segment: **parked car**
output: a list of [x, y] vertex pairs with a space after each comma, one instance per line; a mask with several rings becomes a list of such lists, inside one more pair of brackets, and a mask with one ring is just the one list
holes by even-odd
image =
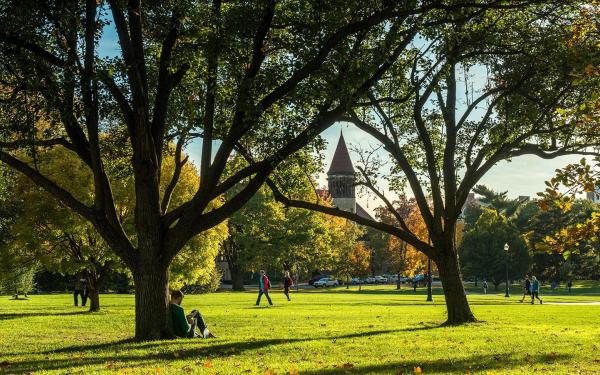
[[412, 280], [412, 281], [416, 282], [421, 281], [425, 279], [425, 275], [423, 274], [418, 274], [420, 275], [415, 275]]
[[375, 283], [378, 283], [383, 284], [387, 283], [388, 279], [386, 277], [382, 276], [375, 276], [374, 279], [375, 279]]
[[362, 280], [359, 278], [353, 278], [350, 280], [350, 284], [355, 285], [362, 284]]
[[324, 277], [319, 280], [314, 282], [314, 284], [313, 284], [315, 288], [322, 287], [339, 286], [339, 283], [337, 279], [330, 278], [326, 277]]
[[371, 284], [376, 282], [375, 278], [370, 276], [365, 279], [365, 283]]
[[401, 276], [400, 281], [405, 283], [410, 281], [412, 280], [408, 277], [402, 277]]
[[312, 277], [308, 282], [309, 285], [314, 285], [315, 282], [323, 278], [325, 278], [328, 276], [324, 275], [317, 275]]
[[388, 282], [392, 282], [394, 283], [398, 281], [398, 275], [390, 275], [388, 278]]

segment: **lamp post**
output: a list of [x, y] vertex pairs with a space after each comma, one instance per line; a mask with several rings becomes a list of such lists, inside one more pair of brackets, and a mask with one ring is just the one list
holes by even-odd
[[506, 280], [505, 297], [510, 297], [509, 292], [509, 283], [508, 264], [508, 258], [509, 244], [507, 243], [506, 242], [504, 246], [505, 258], [505, 266], [506, 276]]
[[431, 263], [431, 259], [428, 255], [428, 259], [427, 284], [427, 297], [426, 301], [429, 302], [433, 302], [432, 293], [432, 276]]
[[[432, 293], [432, 277], [431, 262], [431, 258], [432, 257], [428, 256], [428, 260], [427, 281], [427, 297], [426, 301], [429, 302], [433, 302]], [[432, 237], [428, 236], [428, 244], [431, 244], [431, 238]]]

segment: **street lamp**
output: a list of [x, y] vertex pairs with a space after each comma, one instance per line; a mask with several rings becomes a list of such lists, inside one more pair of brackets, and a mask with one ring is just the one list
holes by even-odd
[[428, 255], [428, 266], [427, 279], [428, 277], [427, 284], [427, 297], [426, 301], [429, 302], [433, 302], [432, 293], [432, 276], [431, 263], [431, 259]]
[[509, 244], [507, 243], [506, 242], [504, 246], [505, 258], [505, 262], [506, 278], [506, 282], [505, 297], [510, 297], [509, 292], [509, 283], [508, 264], [508, 258]]
[[[427, 297], [426, 301], [429, 302], [433, 302], [432, 293], [432, 275], [431, 262], [431, 258], [432, 257], [428, 256], [428, 261], [427, 282]], [[431, 244], [431, 238], [429, 235], [428, 240], [428, 244]]]

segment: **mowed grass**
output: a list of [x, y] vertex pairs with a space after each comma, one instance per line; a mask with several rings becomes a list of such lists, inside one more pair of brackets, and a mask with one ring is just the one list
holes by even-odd
[[302, 290], [292, 295], [292, 302], [287, 302], [279, 290], [271, 292], [275, 307], [254, 307], [255, 292], [223, 292], [206, 295], [187, 295], [182, 303], [186, 310], [199, 309], [218, 338], [213, 340], [189, 339], [135, 343], [130, 341], [134, 328], [133, 295], [101, 295], [102, 313], [88, 313], [81, 307], [73, 307], [70, 294], [32, 296], [26, 301], [15, 301], [6, 296], [0, 297], [0, 373], [29, 373], [90, 374], [94, 373], [161, 374], [195, 373], [200, 374], [377, 374], [430, 373], [519, 373], [600, 374], [600, 304], [579, 305], [566, 303], [600, 302], [597, 285], [575, 284], [574, 295], [568, 296], [562, 290], [554, 293], [543, 290], [544, 305], [519, 303], [518, 288], [513, 288], [510, 300], [503, 297], [503, 292], [490, 290], [488, 295], [476, 294], [482, 289], [469, 287], [469, 300], [479, 322], [458, 327], [439, 326], [445, 320], [445, 307], [441, 290], [435, 289], [434, 304], [426, 303], [423, 289], [415, 293], [409, 287], [397, 293], [392, 286], [366, 287], [360, 293], [355, 289]]

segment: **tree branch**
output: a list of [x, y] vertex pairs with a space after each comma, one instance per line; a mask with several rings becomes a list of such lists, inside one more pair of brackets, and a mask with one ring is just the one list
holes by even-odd
[[75, 198], [72, 194], [61, 187], [24, 162], [3, 151], [0, 151], [0, 160], [14, 169], [31, 179], [34, 183], [42, 188], [78, 214], [91, 221], [93, 220], [93, 212], [91, 207], [89, 207]]
[[187, 162], [190, 156], [186, 156], [183, 160], [181, 159], [182, 153], [182, 149], [185, 142], [185, 137], [181, 136], [178, 141], [176, 147], [174, 159], [175, 166], [173, 176], [165, 190], [161, 206], [161, 210], [164, 215], [168, 210], [169, 206], [173, 192], [178, 183], [181, 173], [183, 167]]
[[352, 221], [358, 224], [370, 227], [391, 234], [415, 247], [427, 255], [433, 255], [433, 248], [426, 243], [420, 240], [411, 233], [400, 229], [394, 226], [380, 222], [364, 218], [354, 213], [341, 210], [337, 208], [324, 206], [303, 201], [290, 199], [283, 195], [276, 185], [272, 180], [267, 179], [266, 183], [272, 191], [276, 201], [280, 202], [286, 206], [291, 207], [306, 209], [323, 213], [333, 216], [341, 217]]

